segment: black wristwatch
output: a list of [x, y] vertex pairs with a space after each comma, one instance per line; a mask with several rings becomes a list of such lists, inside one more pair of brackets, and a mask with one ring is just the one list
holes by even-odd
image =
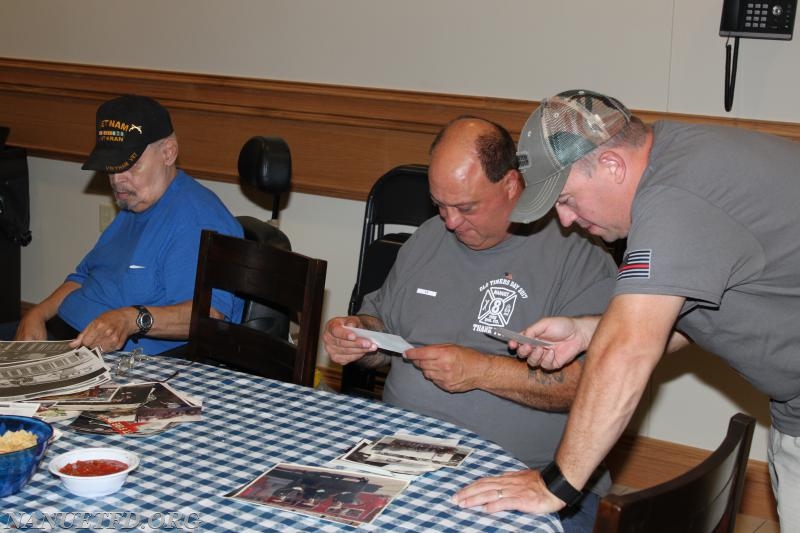
[[551, 461], [541, 472], [541, 476], [548, 490], [560, 499], [566, 503], [567, 507], [574, 505], [580, 500], [582, 493], [570, 484], [563, 475], [559, 467], [555, 461]]
[[154, 323], [153, 315], [150, 312], [146, 307], [139, 305], [131, 306], [138, 310], [138, 315], [136, 319], [136, 324], [140, 331], [134, 335], [134, 338], [138, 340], [140, 338], [146, 336], [151, 329]]

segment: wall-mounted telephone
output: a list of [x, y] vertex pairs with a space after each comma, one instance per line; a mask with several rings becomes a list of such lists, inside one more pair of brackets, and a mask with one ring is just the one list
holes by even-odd
[[[719, 35], [728, 38], [726, 45], [726, 55], [724, 97], [725, 111], [731, 111], [736, 79], [739, 42], [739, 38], [753, 38], [787, 40], [792, 40], [797, 0], [771, 1], [723, 0]], [[730, 37], [734, 37], [734, 45], [730, 44]]]
[[724, 37], [736, 37], [770, 39], [788, 40], [792, 39], [793, 30], [797, 0], [771, 1], [724, 0], [722, 11], [719, 34]]

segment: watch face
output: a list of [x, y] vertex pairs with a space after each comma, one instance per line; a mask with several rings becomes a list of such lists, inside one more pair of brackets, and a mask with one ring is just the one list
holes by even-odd
[[154, 321], [152, 314], [144, 307], [138, 308], [139, 312], [137, 319], [137, 325], [142, 333], [146, 333], [152, 328]]

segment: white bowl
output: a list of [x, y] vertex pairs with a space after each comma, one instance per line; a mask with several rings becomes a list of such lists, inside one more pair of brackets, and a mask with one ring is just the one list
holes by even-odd
[[[81, 448], [64, 453], [52, 459], [48, 466], [51, 473], [61, 478], [64, 488], [75, 495], [94, 498], [105, 496], [117, 492], [124, 484], [130, 472], [139, 465], [139, 458], [137, 454], [129, 451], [117, 448]], [[120, 461], [127, 464], [129, 468], [116, 473], [98, 476], [76, 476], [63, 473], [59, 470], [68, 464], [81, 460], [92, 460], [109, 459]]]

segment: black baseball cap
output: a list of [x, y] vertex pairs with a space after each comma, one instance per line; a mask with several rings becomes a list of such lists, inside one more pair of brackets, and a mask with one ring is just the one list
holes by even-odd
[[169, 112], [154, 99], [144, 96], [128, 94], [105, 102], [98, 108], [96, 116], [96, 129], [97, 133], [96, 144], [87, 161], [82, 165], [82, 169], [113, 173], [123, 172], [129, 169], [138, 159], [149, 144], [167, 137], [174, 131]]

